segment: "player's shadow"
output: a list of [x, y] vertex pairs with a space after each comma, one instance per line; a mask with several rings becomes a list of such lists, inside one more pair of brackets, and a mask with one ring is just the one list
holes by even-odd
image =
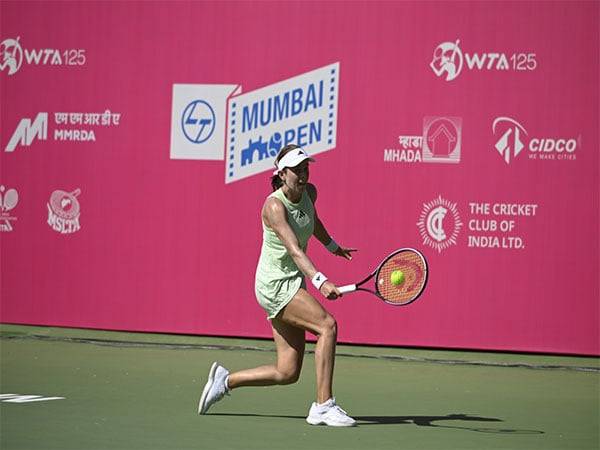
[[382, 425], [405, 424], [413, 424], [418, 426], [442, 428], [450, 428], [468, 431], [486, 433], [509, 434], [544, 434], [544, 431], [538, 430], [513, 429], [505, 428], [495, 428], [475, 426], [454, 425], [435, 423], [433, 422], [448, 421], [473, 422], [502, 422], [502, 419], [486, 417], [474, 416], [466, 414], [451, 414], [444, 416], [354, 416], [360, 425]]
[[[451, 414], [444, 416], [355, 416], [359, 426], [380, 425], [413, 425], [426, 427], [445, 428], [484, 433], [507, 434], [544, 434], [545, 431], [522, 429], [496, 428], [473, 426], [439, 424], [433, 422], [448, 421], [473, 422], [502, 422], [503, 419], [475, 416], [464, 414]], [[229, 413], [212, 413], [209, 415], [218, 416], [262, 417], [297, 419], [305, 420], [305, 416], [299, 416], [268, 414], [240, 413], [241, 414]]]

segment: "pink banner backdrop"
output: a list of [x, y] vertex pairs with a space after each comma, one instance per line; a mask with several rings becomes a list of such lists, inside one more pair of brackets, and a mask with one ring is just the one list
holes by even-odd
[[391, 250], [402, 246], [420, 248], [431, 263], [428, 289], [420, 300], [407, 308], [393, 308], [366, 294], [351, 294], [334, 303], [321, 299], [337, 318], [342, 342], [411, 346], [599, 354], [599, 2], [36, 2], [1, 2], [0, 9], [1, 170], [0, 174], [1, 322], [211, 335], [269, 337], [270, 327], [254, 298], [254, 274], [261, 243], [260, 208], [268, 193], [274, 152], [286, 142], [301, 142], [316, 158], [310, 174], [320, 193], [316, 208], [337, 242], [360, 249], [351, 263], [332, 256], [315, 240], [308, 250], [317, 267], [339, 285], [358, 281]]

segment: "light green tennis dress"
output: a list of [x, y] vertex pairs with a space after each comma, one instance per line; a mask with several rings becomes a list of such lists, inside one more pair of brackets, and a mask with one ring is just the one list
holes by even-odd
[[[267, 313], [268, 319], [274, 318], [292, 299], [301, 287], [306, 287], [303, 273], [299, 269], [274, 231], [263, 223], [263, 241], [255, 279], [255, 291], [258, 302]], [[306, 252], [308, 241], [314, 230], [314, 206], [305, 189], [299, 203], [293, 203], [288, 200], [280, 188], [269, 196], [279, 199], [284, 205], [287, 211], [287, 219], [298, 240], [301, 249]]]

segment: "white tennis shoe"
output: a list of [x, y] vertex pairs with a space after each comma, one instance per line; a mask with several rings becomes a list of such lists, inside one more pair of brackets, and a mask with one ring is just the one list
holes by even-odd
[[226, 381], [230, 372], [215, 361], [212, 365], [208, 376], [208, 380], [203, 390], [198, 407], [198, 414], [205, 414], [212, 405], [222, 399], [226, 394], [229, 395], [229, 389], [227, 388]]
[[356, 425], [356, 421], [352, 418], [340, 407], [335, 403], [335, 398], [331, 398], [326, 402], [322, 404], [312, 403], [308, 416], [306, 420], [310, 425], [319, 425], [323, 424], [335, 427], [351, 427]]

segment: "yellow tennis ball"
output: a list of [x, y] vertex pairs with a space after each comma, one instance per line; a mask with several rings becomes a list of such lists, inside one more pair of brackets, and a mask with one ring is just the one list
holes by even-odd
[[396, 270], [391, 273], [391, 283], [396, 286], [401, 285], [405, 280], [405, 276], [403, 272], [399, 270]]

